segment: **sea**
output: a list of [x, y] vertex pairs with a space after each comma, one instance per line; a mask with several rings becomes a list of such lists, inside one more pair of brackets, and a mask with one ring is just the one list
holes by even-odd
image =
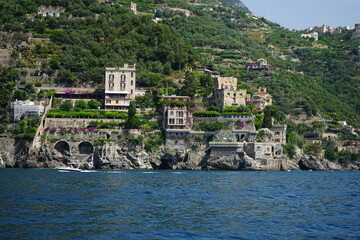
[[178, 171], [164, 170], [160, 171], [124, 170], [86, 170], [79, 172], [61, 172], [54, 169], [0, 169], [0, 239], [257, 239], [360, 239], [360, 172], [317, 172], [313, 171], [275, 172], [216, 171]]

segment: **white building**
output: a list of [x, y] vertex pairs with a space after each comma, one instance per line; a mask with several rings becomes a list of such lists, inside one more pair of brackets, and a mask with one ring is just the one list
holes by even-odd
[[318, 32], [312, 32], [308, 34], [301, 34], [301, 37], [306, 38], [314, 38], [316, 42], [317, 40], [318, 42]]
[[43, 16], [44, 17], [48, 17], [48, 16], [52, 17], [56, 17], [58, 18], [63, 11], [64, 13], [64, 9], [63, 9], [59, 7], [52, 7], [40, 6], [38, 12], [38, 14]]
[[127, 110], [130, 104], [130, 101], [135, 100], [135, 91], [136, 79], [135, 77], [136, 73], [136, 69], [135, 65], [124, 64], [123, 68], [116, 67], [114, 68], [106, 68], [105, 75], [105, 109], [120, 110]]
[[25, 101], [16, 101], [11, 103], [10, 109], [11, 113], [11, 117], [12, 117], [14, 122], [16, 122], [20, 121], [21, 118], [24, 114], [25, 118], [31, 118], [35, 116], [41, 116], [44, 112], [44, 106], [40, 105], [35, 105], [35, 103], [31, 101], [27, 100]]

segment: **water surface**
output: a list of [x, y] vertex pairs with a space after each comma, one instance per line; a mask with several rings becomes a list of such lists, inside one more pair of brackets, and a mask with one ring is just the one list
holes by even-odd
[[360, 176], [358, 172], [246, 172], [224, 171], [127, 171], [114, 170], [71, 172], [59, 172], [55, 170], [23, 169], [0, 169], [0, 239], [360, 239]]

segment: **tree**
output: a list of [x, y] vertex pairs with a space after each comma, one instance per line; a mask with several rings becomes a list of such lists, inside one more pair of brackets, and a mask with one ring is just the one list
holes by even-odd
[[63, 111], [70, 111], [72, 109], [72, 105], [73, 106], [71, 101], [70, 100], [66, 100], [63, 104], [60, 105], [60, 109]]
[[16, 89], [14, 93], [14, 98], [18, 100], [27, 100], [29, 96], [29, 94], [25, 91], [21, 89]]
[[278, 118], [279, 114], [279, 111], [277, 107], [273, 105], [267, 105], [264, 110], [264, 114], [263, 127], [267, 128], [271, 128], [272, 126], [272, 118]]
[[197, 91], [199, 84], [199, 80], [198, 76], [196, 76], [195, 72], [187, 71], [189, 72], [186, 72], [184, 81], [184, 85], [181, 89], [181, 94], [185, 96], [189, 96], [194, 97], [197, 92]]
[[87, 109], [88, 107], [88, 103], [86, 101], [82, 100], [77, 100], [75, 103], [75, 107], [78, 108], [83, 109]]
[[135, 102], [130, 102], [129, 108], [128, 111], [128, 118], [125, 124], [125, 127], [129, 129], [131, 129], [138, 128], [140, 125], [140, 120], [137, 118], [136, 113], [136, 106]]
[[91, 109], [99, 109], [97, 108], [101, 107], [101, 103], [99, 101], [95, 100], [90, 100], [88, 103], [88, 107]]

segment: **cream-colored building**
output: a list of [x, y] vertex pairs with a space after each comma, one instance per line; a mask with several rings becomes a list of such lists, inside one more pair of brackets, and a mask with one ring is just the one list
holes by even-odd
[[316, 42], [317, 40], [318, 42], [318, 33], [316, 32], [310, 32], [312, 33], [305, 34], [301, 34], [301, 37], [306, 38], [314, 38]]
[[224, 108], [226, 106], [236, 106], [245, 105], [246, 103], [246, 90], [237, 90], [237, 79], [232, 77], [216, 77], [214, 80], [214, 88], [215, 86], [214, 96], [215, 104]]
[[130, 101], [135, 100], [136, 70], [135, 65], [124, 64], [124, 67], [106, 68], [105, 75], [105, 109], [120, 110], [127, 110], [130, 104]]
[[[189, 133], [191, 129], [191, 119], [190, 112], [188, 111], [186, 106], [170, 106], [164, 105], [163, 127], [166, 131], [166, 138], [168, 139], [181, 138], [186, 137]], [[185, 102], [190, 102], [191, 98], [187, 96], [163, 96], [162, 99], [164, 101], [173, 101], [173, 100]]]
[[260, 87], [259, 89], [258, 87], [258, 92], [253, 95], [253, 99], [254, 107], [256, 110], [262, 110], [268, 105], [272, 105], [272, 97], [271, 95], [267, 93], [267, 89], [264, 87]]

